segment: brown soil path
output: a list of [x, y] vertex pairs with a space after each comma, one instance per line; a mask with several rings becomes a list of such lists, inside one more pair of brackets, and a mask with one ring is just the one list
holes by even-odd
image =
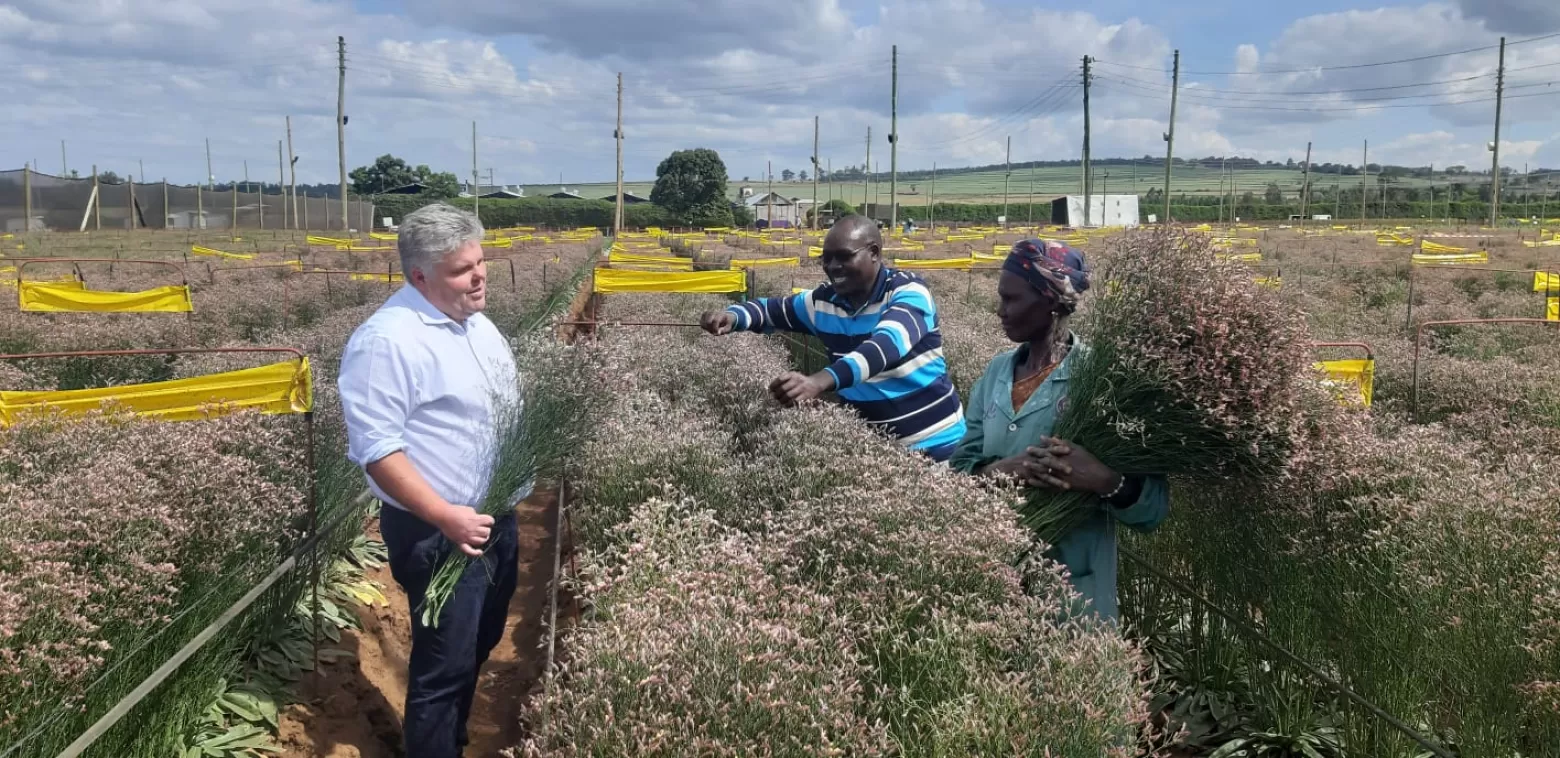
[[[410, 619], [407, 599], [385, 566], [369, 574], [384, 590], [390, 606], [358, 609], [364, 629], [344, 631], [340, 648], [353, 652], [355, 657], [324, 665], [316, 692], [307, 677], [300, 686], [303, 703], [289, 707], [282, 716], [279, 737], [283, 758], [402, 758], [401, 730], [410, 639]], [[505, 637], [484, 666], [468, 729], [471, 742], [465, 758], [493, 758], [519, 742], [523, 735], [522, 707], [541, 676], [546, 644], [545, 626], [554, 547], [553, 526], [557, 517], [557, 492], [545, 491], [519, 505], [519, 585], [510, 607]], [[367, 528], [370, 536], [378, 539], [377, 519]]]

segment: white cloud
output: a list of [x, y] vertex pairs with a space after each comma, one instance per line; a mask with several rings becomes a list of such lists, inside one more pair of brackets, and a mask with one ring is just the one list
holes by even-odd
[[[410, 15], [370, 15], [341, 0], [0, 0], [0, 64], [21, 75], [0, 81], [0, 95], [18, 116], [0, 123], [0, 140], [23, 159], [52, 155], [64, 137], [73, 156], [123, 168], [145, 158], [149, 177], [189, 181], [204, 175], [204, 142], [210, 136], [218, 177], [237, 175], [248, 158], [254, 176], [264, 174], [291, 113], [301, 180], [335, 180], [336, 35], [348, 40], [347, 145], [350, 166], [389, 152], [465, 176], [470, 172], [471, 121], [479, 122], [478, 163], [506, 182], [596, 181], [612, 175], [615, 73], [624, 71], [627, 174], [642, 178], [671, 149], [706, 145], [720, 150], [736, 176], [807, 167], [814, 114], [822, 117], [822, 155], [841, 166], [861, 163], [869, 124], [874, 162], [889, 167], [889, 45], [899, 45], [900, 167], [1001, 163], [1009, 135], [1014, 161], [1066, 159], [1081, 152], [1080, 57], [1100, 59], [1091, 108], [1097, 156], [1162, 155], [1169, 92], [1167, 34], [1143, 21], [999, 4], [999, 0], [883, 0], [858, 7], [850, 0], [762, 3], [755, 0], [672, 0], [652, 5], [613, 0], [444, 3], [410, 0]], [[1272, 40], [1217, 51], [1237, 72], [1294, 71], [1243, 76], [1184, 75], [1177, 129], [1177, 156], [1237, 154], [1276, 160], [1301, 156], [1306, 140], [1317, 140], [1317, 160], [1358, 162], [1357, 136], [1327, 129], [1370, 112], [1317, 110], [1415, 102], [1375, 99], [1433, 92], [1438, 100], [1487, 97], [1494, 53], [1428, 59], [1399, 66], [1317, 70], [1315, 64], [1348, 65], [1493, 44], [1513, 3], [1461, 1], [1316, 15], [1294, 21]], [[1477, 164], [1492, 103], [1382, 110], [1359, 129], [1373, 139], [1372, 159]], [[1507, 120], [1515, 129], [1507, 160], [1560, 163], [1560, 141], [1532, 134], [1557, 102], [1534, 95], [1559, 74], [1560, 40], [1510, 46]], [[1306, 92], [1383, 87], [1323, 96]], [[1401, 85], [1458, 79], [1424, 89]]]
[[1560, 30], [1560, 5], [1550, 0], [1460, 0], [1459, 5], [1466, 16], [1484, 21], [1492, 31], [1521, 34], [1525, 36]]

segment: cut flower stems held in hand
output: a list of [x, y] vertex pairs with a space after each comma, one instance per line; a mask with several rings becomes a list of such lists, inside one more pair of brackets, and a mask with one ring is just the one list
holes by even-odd
[[[1199, 480], [1271, 476], [1284, 470], [1299, 433], [1295, 421], [1310, 376], [1307, 332], [1303, 315], [1282, 303], [1276, 294], [1252, 284], [1249, 270], [1237, 263], [1218, 260], [1207, 238], [1170, 229], [1122, 234], [1104, 251], [1095, 275], [1100, 284], [1080, 312], [1082, 347], [1072, 359], [1067, 398], [1053, 436], [1087, 450], [1122, 474], [1162, 474]], [[1022, 521], [1049, 545], [1085, 519], [1098, 499], [1086, 492], [1035, 490], [1020, 508]]]
[[[520, 388], [519, 403], [494, 401], [492, 453], [482, 502], [474, 506], [478, 512], [499, 519], [509, 514], [537, 481], [559, 481], [568, 458], [580, 447], [593, 424], [599, 401], [593, 396], [600, 384], [594, 356], [588, 349], [560, 344], [544, 333], [535, 333], [515, 340], [515, 354]], [[447, 553], [436, 570], [419, 611], [423, 625], [437, 628], [443, 609], [472, 558], [453, 549]]]

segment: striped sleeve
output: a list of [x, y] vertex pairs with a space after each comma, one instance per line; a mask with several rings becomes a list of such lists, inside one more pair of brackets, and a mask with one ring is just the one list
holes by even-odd
[[843, 356], [826, 368], [834, 377], [837, 390], [863, 382], [903, 359], [930, 331], [931, 301], [924, 293], [924, 288], [906, 287], [895, 293], [869, 337], [852, 352]]
[[788, 297], [778, 298], [764, 298], [728, 306], [727, 311], [736, 315], [735, 331], [747, 331], [769, 333], [777, 330], [791, 332], [812, 333], [812, 323], [806, 304], [806, 299], [811, 293], [799, 293]]

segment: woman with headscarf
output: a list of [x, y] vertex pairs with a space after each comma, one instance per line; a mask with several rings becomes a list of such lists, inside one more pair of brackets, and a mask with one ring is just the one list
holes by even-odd
[[1006, 475], [1029, 487], [1086, 492], [1097, 496], [1097, 512], [1050, 547], [1047, 556], [1067, 566], [1072, 584], [1100, 617], [1116, 620], [1117, 522], [1144, 532], [1153, 529], [1168, 513], [1168, 492], [1165, 479], [1142, 472], [1116, 472], [1079, 446], [1050, 436], [1065, 406], [1070, 362], [1084, 347], [1067, 326], [1089, 281], [1085, 260], [1079, 252], [1059, 242], [1029, 239], [1016, 243], [1004, 262], [998, 288], [998, 313], [1005, 335], [1019, 346], [995, 357], [970, 393], [966, 409], [967, 430], [949, 462], [955, 468], [977, 476], [992, 477]]

